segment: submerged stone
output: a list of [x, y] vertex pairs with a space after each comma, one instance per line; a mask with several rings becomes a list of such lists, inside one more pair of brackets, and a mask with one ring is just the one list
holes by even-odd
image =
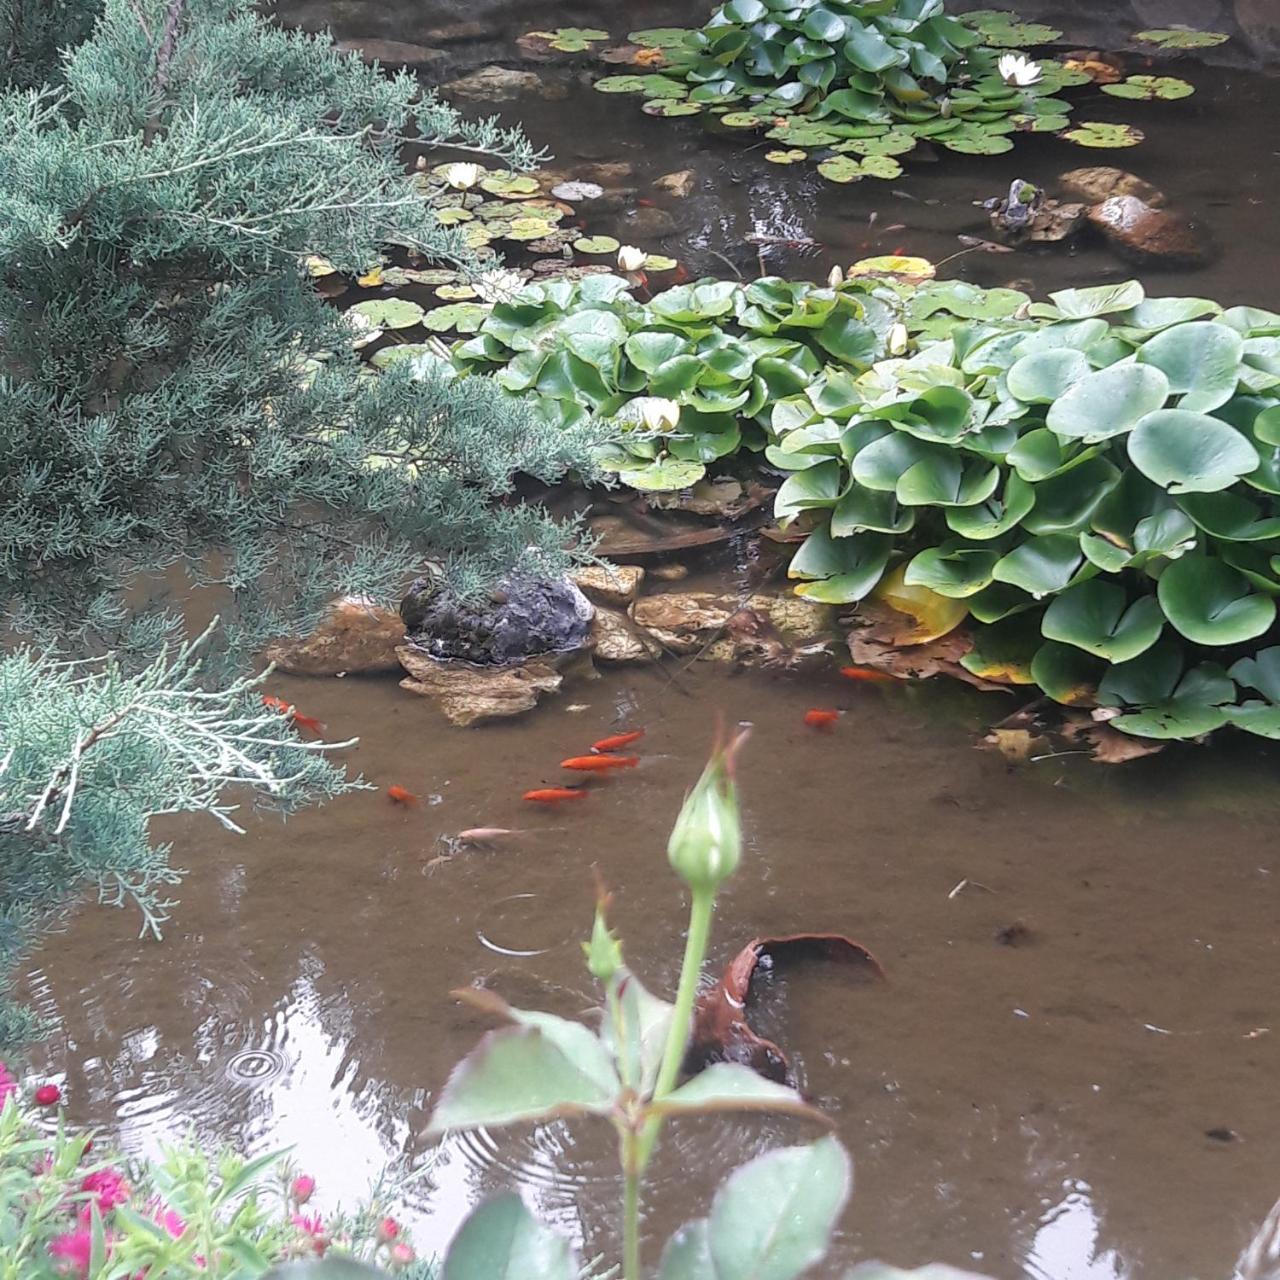
[[1108, 166], [1094, 166], [1075, 169], [1060, 175], [1058, 181], [1063, 197], [1090, 205], [1099, 204], [1113, 196], [1134, 196], [1153, 208], [1164, 206], [1166, 196], [1157, 188], [1128, 171]]
[[536, 94], [548, 99], [563, 98], [568, 94], [565, 87], [531, 72], [510, 69], [491, 64], [442, 86], [442, 92], [455, 100], [481, 102], [508, 101], [521, 96]]
[[1207, 260], [1210, 251], [1203, 238], [1194, 226], [1183, 218], [1168, 211], [1155, 208], [1134, 196], [1113, 196], [1088, 211], [1089, 220], [1108, 237], [1114, 247], [1121, 255], [1138, 264], [1161, 263], [1168, 265], [1197, 265]]
[[638, 566], [620, 566], [603, 563], [584, 567], [576, 571], [572, 577], [575, 584], [596, 604], [624, 608], [635, 599], [645, 575], [645, 570]]
[[398, 613], [357, 597], [344, 597], [333, 604], [322, 623], [309, 636], [277, 640], [266, 651], [267, 660], [289, 674], [316, 676], [383, 673], [398, 670], [397, 647], [405, 641], [405, 623]]
[[404, 690], [436, 700], [444, 715], [454, 724], [463, 727], [487, 720], [511, 716], [532, 710], [543, 694], [557, 691], [563, 682], [554, 658], [542, 658], [504, 667], [482, 667], [463, 662], [436, 660], [415, 645], [401, 645], [397, 655], [408, 676], [400, 682]]

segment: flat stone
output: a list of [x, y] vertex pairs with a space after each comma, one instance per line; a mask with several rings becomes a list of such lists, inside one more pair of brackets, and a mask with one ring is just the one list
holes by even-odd
[[388, 66], [423, 66], [437, 62], [448, 56], [443, 50], [405, 42], [372, 38], [337, 41], [335, 47], [341, 52], [354, 52], [367, 62], [378, 62]]
[[835, 607], [804, 599], [790, 592], [752, 597], [751, 606], [758, 612], [764, 613], [775, 628], [789, 641], [796, 643], [806, 643], [819, 640], [834, 634], [839, 610]]
[[681, 581], [688, 577], [689, 569], [687, 565], [677, 562], [673, 562], [649, 566], [648, 571], [649, 576], [660, 581], [669, 582]]
[[692, 192], [697, 176], [696, 171], [692, 169], [685, 169], [661, 176], [652, 183], [654, 187], [680, 199], [687, 198]]
[[1193, 225], [1177, 215], [1164, 210], [1156, 209], [1134, 196], [1114, 196], [1093, 207], [1088, 213], [1089, 221], [1106, 235], [1118, 253], [1137, 264], [1160, 263], [1167, 265], [1197, 265], [1207, 260], [1210, 251], [1204, 239]]
[[405, 625], [398, 612], [378, 607], [356, 597], [347, 597], [335, 601], [322, 623], [308, 636], [275, 641], [267, 647], [265, 658], [281, 670], [296, 675], [321, 676], [382, 673], [399, 670], [397, 647], [404, 643]]
[[1081, 202], [1086, 205], [1096, 205], [1114, 196], [1133, 196], [1155, 209], [1162, 207], [1166, 200], [1164, 194], [1157, 188], [1127, 171], [1114, 167], [1096, 166], [1077, 169], [1061, 174], [1057, 180], [1064, 200]]
[[591, 601], [599, 605], [624, 608], [634, 600], [645, 575], [645, 570], [637, 566], [618, 566], [606, 564], [585, 566], [571, 575], [573, 581]]
[[505, 68], [497, 65], [489, 65], [442, 86], [442, 92], [448, 97], [462, 101], [487, 102], [507, 101], [526, 95], [538, 95], [549, 99], [567, 96], [566, 87], [545, 80], [535, 73]]
[[416, 645], [406, 644], [396, 649], [399, 663], [409, 675], [399, 683], [406, 691], [435, 700], [443, 713], [453, 724], [464, 727], [484, 721], [518, 715], [533, 709], [542, 695], [559, 691], [563, 679], [553, 658], [533, 658], [519, 664], [503, 667], [480, 667], [462, 662], [436, 660]]
[[575, 167], [572, 176], [582, 181], [593, 182], [607, 189], [620, 187], [634, 179], [634, 167], [629, 161], [586, 162]]
[[655, 207], [639, 206], [627, 214], [622, 232], [630, 242], [640, 242], [642, 248], [645, 241], [660, 240], [676, 233], [677, 225], [673, 216], [665, 210]]
[[724, 629], [739, 606], [739, 600], [733, 596], [724, 596], [706, 592], [660, 593], [638, 599], [632, 611], [633, 621], [657, 638], [669, 649], [678, 653], [690, 653], [701, 647], [712, 632]]
[[597, 609], [592, 629], [592, 640], [594, 644], [594, 656], [598, 661], [608, 663], [646, 663], [655, 661], [661, 654], [661, 646], [620, 613], [603, 608]]

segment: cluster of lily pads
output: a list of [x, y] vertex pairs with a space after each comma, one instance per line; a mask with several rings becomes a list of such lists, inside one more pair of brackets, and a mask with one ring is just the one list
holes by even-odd
[[[776, 146], [765, 154], [772, 163], [791, 164], [816, 156], [821, 174], [842, 184], [868, 177], [895, 178], [903, 171], [899, 159], [925, 140], [961, 154], [990, 155], [1011, 151], [1016, 132], [1053, 133], [1082, 146], [1107, 148], [1135, 146], [1144, 136], [1133, 126], [1104, 122], [1071, 123], [1072, 104], [1057, 93], [1094, 80], [1084, 65], [1009, 52], [1057, 40], [1062, 32], [1041, 24], [1025, 23], [1003, 10], [981, 10], [956, 17], [946, 15], [942, 0], [727, 0], [701, 29], [663, 28], [630, 32], [638, 72], [603, 77], [594, 86], [602, 92], [642, 95], [646, 113], [661, 116], [707, 115], [726, 130], [761, 131]], [[1176, 77], [1143, 75], [1106, 87], [1115, 96], [1143, 99], [1186, 97], [1193, 87]], [[1142, 33], [1166, 49], [1182, 47], [1179, 36], [1217, 44], [1218, 34], [1168, 31]], [[588, 47], [604, 33], [564, 30], [553, 48]]]
[[[769, 443], [772, 406], [801, 392], [833, 365], [843, 369], [867, 368], [884, 353], [888, 326], [868, 323], [869, 293], [857, 288], [835, 290], [800, 281], [764, 280], [746, 286], [731, 282], [704, 281], [673, 287], [643, 304], [631, 296], [629, 280], [616, 276], [593, 276], [582, 280], [530, 284], [515, 299], [495, 304], [453, 353], [454, 364], [467, 371], [490, 372], [513, 394], [533, 396], [540, 412], [565, 427], [593, 415], [617, 422], [621, 440], [601, 461], [634, 489], [679, 490], [700, 481], [710, 463], [743, 450], [760, 451]], [[879, 320], [889, 319], [887, 307], [877, 302]]]
[[1155, 738], [1196, 737], [1228, 723], [1268, 737], [1280, 737], [1280, 648], [1250, 651], [1274, 627], [1280, 590], [1280, 315], [1196, 298], [1146, 298], [1137, 282], [1057, 293], [1044, 305], [1014, 291], [933, 282], [904, 298], [913, 350], [856, 376], [836, 369], [773, 408], [768, 461], [790, 473], [776, 500], [783, 522], [802, 520], [813, 529], [789, 567], [804, 596], [837, 604], [861, 600], [898, 564], [902, 583], [953, 601], [956, 619], [969, 618], [976, 646], [962, 661], [973, 673], [1038, 687], [1061, 704], [1113, 707], [1118, 730]]

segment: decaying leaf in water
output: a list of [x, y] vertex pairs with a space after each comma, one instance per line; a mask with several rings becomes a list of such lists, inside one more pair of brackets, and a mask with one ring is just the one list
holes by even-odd
[[911, 634], [908, 618], [880, 602], [869, 600], [860, 605], [847, 643], [854, 663], [874, 668], [903, 679], [927, 679], [939, 675], [946, 675], [985, 690], [1009, 692], [1008, 688], [974, 674], [964, 668], [960, 660], [973, 649], [973, 638], [966, 630], [958, 628], [926, 643], [904, 642], [902, 636]]
[[1082, 744], [1090, 749], [1095, 763], [1119, 764], [1159, 753], [1164, 749], [1165, 743], [1157, 740], [1141, 738], [1119, 732], [1104, 722], [1098, 722], [1091, 716], [1073, 712], [1065, 712], [1059, 734], [1065, 742]]
[[753, 975], [762, 962], [770, 966], [808, 958], [832, 961], [852, 968], [862, 980], [882, 980], [885, 975], [879, 963], [866, 948], [840, 934], [812, 933], [751, 940], [731, 962], [718, 983], [700, 998], [695, 1014], [694, 1029], [685, 1067], [697, 1071], [715, 1062], [729, 1061], [747, 1065], [765, 1077], [783, 1083], [794, 1083], [788, 1057], [777, 1045], [753, 1032], [745, 1018]]
[[1027, 729], [995, 728], [982, 740], [985, 744], [998, 750], [1006, 759], [1013, 763], [1026, 763], [1037, 740]]
[[1090, 52], [1084, 56], [1066, 59], [1062, 65], [1068, 70], [1085, 74], [1096, 84], [1109, 84], [1116, 83], [1124, 79], [1125, 73], [1123, 67], [1115, 64], [1120, 60], [1108, 60], [1104, 54]]

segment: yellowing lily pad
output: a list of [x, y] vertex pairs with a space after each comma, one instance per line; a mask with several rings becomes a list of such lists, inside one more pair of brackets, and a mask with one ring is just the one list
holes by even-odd
[[661, 255], [651, 254], [646, 258], [645, 269], [651, 272], [662, 272], [676, 269], [679, 264], [676, 259]]
[[1082, 122], [1060, 135], [1065, 139], [1078, 145], [1093, 148], [1125, 148], [1137, 145], [1146, 138], [1142, 131], [1133, 126], [1119, 123]]
[[309, 275], [313, 278], [322, 278], [336, 274], [337, 269], [328, 259], [318, 255], [312, 255], [304, 259], [304, 265]]
[[384, 282], [383, 266], [379, 265], [357, 278], [357, 284], [363, 287], [370, 288], [380, 287]]
[[470, 285], [462, 284], [448, 284], [437, 287], [436, 292], [438, 297], [451, 301], [456, 301], [472, 299], [477, 296], [476, 291]]
[[926, 587], [905, 585], [904, 578], [907, 566], [905, 562], [885, 576], [872, 592], [872, 597], [881, 601], [896, 611], [911, 618], [916, 625], [909, 631], [895, 635], [895, 643], [905, 646], [926, 644], [950, 632], [968, 616], [968, 606], [964, 600], [944, 596]]
[[765, 153], [765, 159], [771, 163], [785, 165], [795, 164], [807, 160], [808, 152], [798, 148], [790, 149], [774, 149]]
[[931, 279], [936, 275], [936, 268], [930, 261], [919, 257], [888, 255], [863, 259], [853, 264], [846, 273], [848, 278], [863, 276], [891, 277], [910, 283], [917, 283]]
[[675, 101], [667, 99], [653, 99], [642, 104], [642, 110], [648, 115], [666, 118], [689, 116], [701, 114], [704, 109], [701, 104], [684, 101]]
[[527, 174], [512, 174], [500, 171], [493, 173], [481, 180], [480, 185], [481, 189], [491, 194], [505, 198], [521, 199], [527, 196], [536, 194], [540, 189], [537, 179]]

